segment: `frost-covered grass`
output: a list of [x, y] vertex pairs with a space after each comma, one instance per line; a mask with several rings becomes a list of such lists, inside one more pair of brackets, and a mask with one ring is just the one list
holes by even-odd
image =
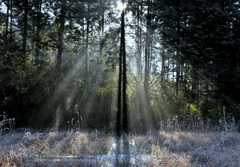
[[[11, 166], [108, 166], [106, 162], [99, 161], [96, 157], [108, 155], [111, 147], [115, 141], [113, 134], [107, 134], [103, 132], [95, 131], [88, 132], [74, 131], [46, 131], [42, 133], [36, 132], [32, 130], [25, 131], [19, 131], [15, 130], [15, 131], [0, 135], [0, 166], [6, 167]], [[132, 152], [133, 156], [140, 155], [148, 155], [150, 158], [144, 160], [144, 162], [140, 160], [136, 161], [130, 165], [132, 166], [150, 166], [175, 167], [202, 166], [206, 167], [221, 166], [230, 166], [234, 167], [240, 166], [240, 134], [236, 132], [210, 132], [206, 133], [192, 132], [180, 132], [150, 131], [145, 135], [138, 135], [132, 134], [129, 136], [129, 140], [132, 145]]]
[[8, 118], [6, 113], [4, 111], [3, 114], [0, 115], [0, 135], [6, 131], [10, 131], [14, 128], [15, 124], [15, 118]]

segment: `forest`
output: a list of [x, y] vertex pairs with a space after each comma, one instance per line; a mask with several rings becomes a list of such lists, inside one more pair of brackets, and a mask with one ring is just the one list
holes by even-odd
[[[117, 155], [122, 153], [131, 154], [133, 148], [139, 157], [134, 160], [128, 159], [128, 166], [188, 166], [240, 166], [239, 151], [240, 105], [240, 2], [235, 0], [85, 0], [2, 0], [0, 4], [0, 155], [0, 166], [22, 166], [33, 163], [37, 166], [44, 166], [43, 162], [39, 157], [50, 158], [44, 161], [58, 163], [63, 161], [58, 159], [53, 160], [55, 156], [72, 156], [85, 161], [71, 163], [77, 166], [109, 166], [108, 161], [102, 155], [111, 155], [116, 149]], [[116, 145], [108, 145], [114, 141], [112, 135], [115, 131], [117, 138], [129, 133], [128, 152], [120, 148], [120, 140], [116, 140]], [[48, 133], [38, 133], [44, 129], [51, 129]], [[94, 155], [96, 162], [92, 161]], [[18, 145], [12, 146], [17, 141]], [[23, 128], [24, 134], [20, 133]], [[70, 160], [66, 161], [69, 166]], [[54, 165], [60, 166], [65, 164]]]
[[240, 23], [239, 2], [234, 0], [209, 1], [201, 0], [190, 1], [166, 0], [159, 1], [151, 0], [128, 0], [125, 4], [125, 26], [121, 27], [121, 2], [109, 0], [63, 0], [59, 1], [51, 0], [27, 0], [23, 1], [15, 0], [5, 0], [1, 2], [0, 41], [0, 81], [1, 86], [0, 95], [1, 102], [0, 111], [5, 113], [9, 118], [15, 118], [16, 127], [24, 127], [43, 128], [57, 126], [62, 128], [75, 126], [89, 128], [114, 128], [116, 120], [119, 72], [121, 29], [125, 31], [124, 43], [126, 62], [126, 88], [129, 123], [129, 128], [133, 131], [137, 129], [159, 128], [167, 126], [167, 120], [173, 120], [182, 124], [182, 128], [190, 127], [191, 122], [203, 123], [207, 121], [216, 126], [224, 121], [228, 121], [237, 123], [240, 118], [239, 106], [240, 80], [239, 58], [240, 40]]
[[239, 2], [234, 0], [210, 1], [199, 0], [193, 1], [178, 1], [128, 0], [125, 9], [125, 26], [121, 26], [121, 3], [109, 0], [71, 0], [51, 1], [40, 0], [32, 1], [6, 0], [1, 2], [0, 43], [1, 62], [0, 71], [1, 90], [0, 94], [1, 102], [0, 111], [6, 113], [9, 118], [15, 118], [16, 127], [33, 127], [44, 128], [54, 126], [64, 127], [75, 126], [90, 128], [113, 128], [116, 120], [120, 46], [121, 36], [121, 29], [125, 29], [126, 74], [127, 78], [126, 88], [130, 125], [131, 130], [138, 129], [159, 128], [165, 125], [168, 119], [180, 122], [189, 127], [190, 119], [200, 123], [211, 119], [211, 124], [218, 125], [221, 120], [238, 122], [240, 118], [239, 106], [240, 80], [239, 58], [240, 41]]

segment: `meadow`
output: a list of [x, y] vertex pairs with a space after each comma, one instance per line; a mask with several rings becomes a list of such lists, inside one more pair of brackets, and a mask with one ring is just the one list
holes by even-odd
[[[104, 167], [113, 166], [117, 166], [114, 161], [115, 155], [114, 150], [115, 134], [110, 132], [95, 130], [84, 131], [77, 129], [62, 130], [54, 129], [37, 130], [29, 129], [25, 128], [21, 129], [1, 130], [0, 141], [0, 166], [5, 167], [15, 167], [36, 166], [41, 167], [78, 166], [100, 166]], [[233, 131], [221, 131], [190, 132], [178, 130], [151, 130], [143, 134], [138, 134], [130, 133], [128, 138], [130, 147], [130, 166], [140, 166], [153, 167], [157, 166], [168, 167], [236, 167], [240, 166], [240, 133]]]

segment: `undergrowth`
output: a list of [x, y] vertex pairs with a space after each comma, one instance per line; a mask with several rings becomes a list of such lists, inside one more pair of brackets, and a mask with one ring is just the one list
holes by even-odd
[[[130, 143], [134, 146], [131, 153], [133, 156], [142, 155], [148, 155], [152, 158], [145, 159], [144, 162], [134, 163], [130, 166], [167, 166], [171, 167], [206, 166], [240, 166], [240, 134], [235, 132], [210, 132], [206, 133], [186, 132], [181, 132], [153, 131], [153, 130], [144, 135], [130, 134], [129, 139]], [[41, 133], [37, 132], [32, 134], [29, 130], [28, 132], [19, 132], [9, 133], [2, 135], [0, 158], [0, 166], [48, 166], [51, 161], [52, 166], [61, 166], [60, 162], [64, 162], [65, 166], [78, 165], [82, 166], [86, 165], [99, 166], [105, 166], [102, 164], [98, 164], [94, 161], [95, 157], [100, 156], [107, 155], [114, 141], [114, 135], [96, 131], [91, 132], [69, 131], [52, 131]], [[58, 157], [65, 158], [64, 160], [54, 161], [54, 157]], [[69, 156], [78, 158], [78, 160], [69, 159], [67, 162], [66, 158]], [[86, 158], [85, 162], [80, 160]]]
[[[204, 122], [204, 128], [200, 129], [202, 124], [192, 123], [187, 124], [192, 128], [188, 128], [184, 131], [180, 126], [176, 117], [170, 117], [165, 127], [162, 126], [160, 130], [150, 130], [144, 134], [129, 133], [130, 153], [134, 160], [130, 166], [140, 166], [153, 167], [157, 166], [164, 167], [201, 167], [199, 166], [210, 167], [214, 166], [223, 167], [228, 166], [235, 167], [240, 166], [240, 135], [236, 130], [238, 124], [231, 124], [231, 122], [225, 121], [222, 127], [212, 127], [212, 124]], [[108, 133], [104, 131], [86, 131], [73, 128], [66, 131], [56, 130], [58, 129], [46, 130], [40, 132], [30, 129], [13, 129], [12, 123], [14, 119], [7, 119], [6, 114], [1, 122], [0, 166], [4, 167], [47, 166], [101, 166], [105, 167], [110, 165], [110, 159], [103, 159], [102, 157], [107, 156], [114, 157], [111, 151], [115, 141], [114, 133]]]

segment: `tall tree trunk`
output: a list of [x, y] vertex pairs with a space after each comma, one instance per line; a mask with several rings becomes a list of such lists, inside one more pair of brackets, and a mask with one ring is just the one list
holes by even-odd
[[5, 43], [4, 50], [3, 54], [6, 54], [8, 47], [8, 31], [9, 27], [8, 29], [9, 25], [9, 8], [10, 4], [9, 1], [11, 0], [7, 0], [6, 4], [7, 8], [6, 18], [6, 22], [5, 35]]
[[141, 84], [142, 76], [142, 33], [141, 29], [142, 25], [142, 0], [141, 1], [138, 5], [137, 16], [137, 34], [136, 32], [137, 38], [136, 36], [137, 42], [137, 64], [138, 78], [137, 76], [138, 80], [138, 84], [140, 85]]
[[[149, 70], [150, 65], [149, 67], [150, 53], [150, 28], [151, 24], [150, 15], [150, 8], [148, 5], [147, 18], [147, 25], [146, 36], [145, 51], [145, 72], [144, 77], [145, 75], [144, 81], [144, 85], [147, 97], [148, 99], [149, 89], [149, 72], [150, 68]], [[149, 1], [150, 3], [150, 0]]]
[[[121, 27], [122, 31], [121, 35], [122, 51], [123, 67], [123, 132], [127, 134], [128, 134], [128, 113], [127, 109], [128, 111], [127, 100], [128, 100], [127, 95], [127, 72], [126, 55], [125, 38], [125, 19], [124, 21], [125, 17], [124, 18], [125, 13], [123, 9], [122, 16], [122, 25]], [[123, 3], [124, 5], [124, 0]]]
[[12, 47], [13, 41], [13, 0], [10, 0], [10, 6], [9, 4], [10, 8], [10, 12], [11, 10], [10, 17], [10, 32], [9, 36], [8, 47], [9, 45], [12, 51], [13, 47], [13, 45]]
[[102, 9], [102, 5], [106, 3], [102, 0], [98, 0], [98, 4], [100, 8], [100, 13], [101, 11], [100, 15], [99, 24], [98, 34], [99, 38], [99, 55], [100, 53], [98, 60], [99, 65], [100, 63], [101, 70], [102, 68], [102, 57], [103, 51], [102, 53], [105, 44], [104, 33], [104, 23], [105, 19], [104, 12], [105, 11], [103, 7]]
[[[123, 94], [122, 92], [123, 98], [123, 118], [122, 125], [123, 123], [122, 129], [123, 127], [123, 142], [125, 158], [124, 162], [125, 164], [123, 165], [129, 166], [130, 164], [129, 152], [129, 148], [128, 135], [129, 131], [128, 106], [127, 88], [127, 70], [126, 55], [125, 38], [125, 12], [123, 9], [121, 19], [121, 42], [122, 46], [121, 51], [120, 51], [122, 55], [123, 75], [123, 80], [122, 78], [123, 84], [122, 82], [123, 88]], [[124, 0], [122, 0], [122, 4], [124, 5]]]
[[192, 69], [191, 71], [191, 75], [190, 73], [192, 80], [192, 82], [191, 89], [192, 87], [191, 92], [191, 100], [195, 100], [196, 96], [195, 95], [197, 88], [197, 73], [195, 69]]
[[89, 49], [89, 41], [90, 25], [90, 21], [89, 17], [90, 9], [90, 4], [91, 3], [87, 2], [87, 10], [88, 16], [86, 18], [86, 45], [85, 60], [85, 67], [86, 75], [88, 74], [89, 68], [89, 53], [88, 55]]
[[[147, 26], [146, 35], [145, 52], [145, 61], [144, 78], [144, 94], [145, 100], [143, 101], [144, 103], [144, 112], [147, 126], [148, 125], [150, 125], [150, 119], [149, 121], [150, 115], [150, 103], [149, 88], [150, 90], [149, 85], [150, 67], [150, 54], [151, 50], [150, 46], [151, 34], [151, 17], [150, 13], [151, 7], [151, 0], [148, 0], [147, 18]], [[147, 127], [145, 127], [145, 130], [147, 130]]]
[[176, 96], [178, 96], [179, 91], [179, 87], [180, 71], [180, 53], [179, 49], [180, 41], [180, 36], [179, 38], [180, 34], [180, 19], [179, 21], [180, 17], [177, 22], [178, 22], [177, 25], [177, 36], [178, 34], [177, 41], [176, 56], [176, 90], [175, 88], [176, 92]]
[[139, 113], [139, 117], [140, 121], [139, 126], [140, 124], [140, 129], [138, 130], [142, 131], [146, 125], [146, 123], [144, 111], [144, 107], [143, 103], [144, 103], [143, 99], [144, 95], [144, 90], [142, 82], [143, 79], [142, 74], [142, 28], [142, 24], [143, 4], [142, 0], [140, 0], [139, 4], [138, 2], [137, 15], [137, 28], [136, 32], [137, 38], [137, 58], [137, 86], [138, 84], [137, 91], [137, 110]]
[[104, 13], [102, 15], [102, 23], [101, 27], [102, 31], [102, 36], [104, 33], [104, 24], [105, 20]]
[[[121, 125], [122, 115], [122, 43], [120, 45], [119, 65], [119, 69], [118, 84], [118, 90], [117, 107], [117, 112], [116, 129], [116, 134], [117, 138], [120, 138], [121, 136], [122, 129]], [[122, 40], [120, 41], [122, 42]]]
[[180, 73], [180, 69], [179, 54], [179, 49], [177, 49], [176, 56], [176, 75], [175, 90], [176, 96], [178, 96], [179, 90], [179, 83]]
[[36, 62], [37, 60], [39, 55], [40, 47], [40, 43], [41, 39], [40, 37], [41, 23], [41, 12], [42, 4], [42, 0], [38, 0], [37, 9], [37, 20], [38, 20], [37, 24], [37, 28], [36, 41], [36, 50], [35, 48], [36, 54]]
[[165, 73], [166, 64], [165, 61], [166, 57], [165, 59], [166, 55], [165, 57], [165, 51], [163, 51], [161, 55], [162, 59], [161, 70], [161, 83], [163, 83], [165, 79], [165, 75], [166, 71]]
[[89, 46], [89, 30], [90, 22], [88, 18], [87, 19], [87, 28], [86, 32], [87, 30], [86, 43], [86, 56], [85, 54], [86, 58], [86, 63], [85, 61], [86, 69], [86, 73], [88, 73], [89, 69], [89, 53], [88, 55], [89, 50], [88, 52]]
[[170, 71], [170, 57], [168, 55], [167, 60], [167, 66], [168, 68], [166, 78], [167, 82], [169, 80], [169, 76], [170, 74], [169, 75]]
[[60, 82], [62, 73], [62, 67], [61, 69], [62, 63], [62, 57], [64, 49], [64, 31], [65, 23], [66, 7], [66, 0], [61, 0], [61, 12], [59, 16], [59, 22], [58, 39], [58, 50], [56, 66], [55, 71], [56, 69], [55, 74], [55, 82], [58, 84]]
[[101, 17], [100, 25], [98, 26], [102, 27], [99, 29], [101, 30], [100, 41], [100, 59], [102, 59], [102, 53], [104, 45], [105, 42], [102, 42], [101, 40], [104, 40], [102, 39], [104, 35], [104, 23], [105, 21], [104, 12]]
[[[117, 135], [121, 135], [121, 122], [122, 124], [122, 132], [126, 134], [128, 134], [128, 117], [127, 94], [127, 73], [126, 56], [125, 37], [125, 14], [125, 13], [123, 9], [121, 16], [121, 36], [120, 47], [119, 66], [119, 76], [118, 95], [118, 104], [117, 109], [118, 107], [117, 116]], [[120, 121], [121, 119], [121, 113], [122, 115], [122, 122]], [[124, 0], [122, 0], [123, 5], [124, 4]]]
[[[127, 100], [128, 102], [127, 93], [127, 71], [126, 56], [125, 37], [125, 12], [123, 9], [121, 16], [121, 39], [120, 46], [119, 65], [119, 77], [118, 94], [117, 113], [117, 121], [116, 130], [117, 146], [117, 150], [116, 154], [118, 157], [120, 146], [120, 138], [123, 134], [124, 154], [127, 156], [124, 162], [127, 163], [124, 165], [129, 166], [129, 149], [128, 136], [129, 130], [128, 113], [128, 109]], [[124, 0], [122, 0], [122, 4], [124, 5]]]
[[28, 4], [29, 6], [28, 0], [25, 0], [24, 3], [24, 9], [25, 7], [24, 12], [24, 22], [23, 37], [23, 42], [22, 46], [23, 56], [23, 62], [25, 65], [26, 53], [27, 37], [28, 19], [28, 7], [29, 9]]

